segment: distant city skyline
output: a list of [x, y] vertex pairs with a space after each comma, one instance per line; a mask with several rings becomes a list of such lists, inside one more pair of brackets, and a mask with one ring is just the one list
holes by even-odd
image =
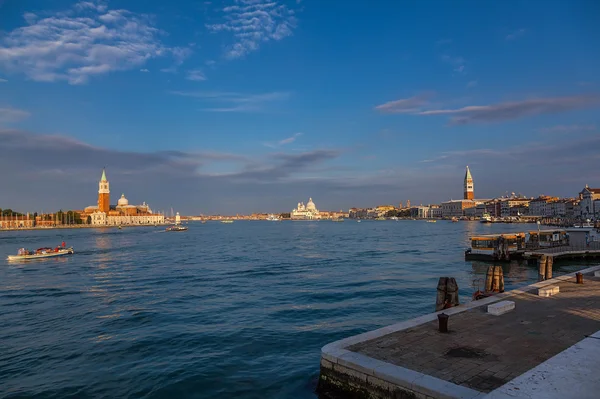
[[410, 5], [386, 2], [349, 2], [230, 0], [218, 3], [186, 0], [172, 7], [163, 2], [57, 1], [0, 2], [0, 171], [0, 206], [22, 211], [78, 209], [97, 200], [89, 188], [97, 184], [97, 172], [106, 165], [116, 190], [134, 198], [151, 198], [154, 211], [176, 210], [185, 215], [288, 212], [311, 196], [322, 211], [400, 203], [427, 204], [462, 198], [466, 164], [473, 174], [476, 198], [492, 198], [516, 192], [533, 198], [541, 194], [572, 198], [584, 185], [600, 186], [598, 172], [600, 141], [600, 53], [600, 27], [596, 22], [597, 4], [588, 1], [533, 3], [508, 1], [489, 7], [474, 1], [452, 3], [423, 1]]

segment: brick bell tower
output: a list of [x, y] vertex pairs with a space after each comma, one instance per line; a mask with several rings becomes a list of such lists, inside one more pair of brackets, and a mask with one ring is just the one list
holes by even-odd
[[109, 183], [106, 177], [105, 170], [103, 168], [101, 179], [99, 183], [98, 198], [98, 208], [100, 212], [108, 213], [110, 209], [110, 196]]
[[464, 180], [464, 199], [467, 200], [473, 200], [474, 198], [474, 190], [473, 179], [470, 172], [468, 165], [466, 168], [466, 172]]

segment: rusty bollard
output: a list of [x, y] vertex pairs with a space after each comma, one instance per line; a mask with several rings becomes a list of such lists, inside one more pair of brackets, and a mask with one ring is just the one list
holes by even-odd
[[583, 274], [579, 272], [577, 272], [576, 275], [576, 283], [579, 284], [583, 284]]
[[439, 314], [438, 313], [439, 331], [439, 332], [446, 333], [448, 332], [448, 321], [449, 317], [447, 314], [443, 313]]

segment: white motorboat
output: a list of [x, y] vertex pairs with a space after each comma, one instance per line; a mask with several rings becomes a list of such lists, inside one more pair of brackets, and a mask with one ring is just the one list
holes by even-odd
[[278, 217], [272, 214], [268, 215], [268, 216], [266, 220], [269, 221], [280, 221], [282, 220]]
[[180, 225], [175, 225], [167, 227], [165, 231], [169, 232], [184, 231], [188, 230], [188, 227]]
[[35, 251], [30, 251], [24, 248], [20, 248], [17, 255], [9, 255], [6, 259], [10, 261], [38, 259], [55, 257], [69, 255], [75, 253], [72, 247], [67, 248], [41, 248]]
[[480, 222], [483, 223], [492, 223], [493, 221], [493, 220], [490, 214], [486, 213], [484, 213], [480, 219]]

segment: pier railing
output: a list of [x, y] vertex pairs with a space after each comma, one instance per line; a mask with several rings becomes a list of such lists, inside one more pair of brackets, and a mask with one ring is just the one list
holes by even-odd
[[526, 252], [543, 254], [554, 255], [559, 254], [580, 253], [584, 253], [588, 251], [596, 252], [600, 251], [600, 242], [596, 241], [593, 241], [588, 244], [576, 245], [561, 246], [551, 247], [547, 247], [527, 248]]

